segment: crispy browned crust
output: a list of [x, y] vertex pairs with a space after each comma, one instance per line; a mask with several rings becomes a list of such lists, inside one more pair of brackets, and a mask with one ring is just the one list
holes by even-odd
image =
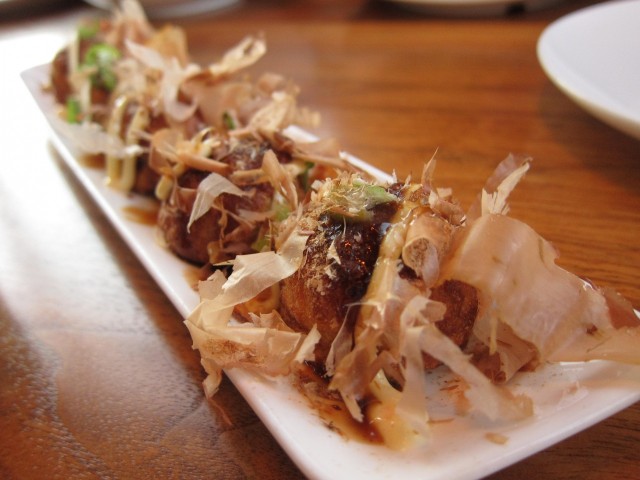
[[68, 79], [68, 53], [67, 49], [61, 49], [55, 56], [51, 66], [50, 76], [51, 78], [51, 87], [57, 102], [64, 105], [71, 92], [71, 86]]
[[[177, 179], [179, 188], [192, 190], [189, 195], [174, 192], [172, 196], [161, 205], [158, 221], [158, 226], [168, 247], [183, 259], [199, 265], [225, 260], [241, 253], [250, 253], [250, 246], [257, 238], [261, 225], [246, 226], [236, 231], [239, 224], [231, 215], [225, 218], [224, 233], [221, 224], [223, 218], [219, 210], [213, 208], [193, 223], [187, 232], [187, 228], [198, 185], [210, 173], [190, 169]], [[240, 210], [260, 212], [269, 210], [274, 192], [271, 184], [266, 183], [244, 188], [254, 191], [252, 197], [239, 197], [223, 193], [220, 198], [222, 208], [226, 211], [236, 213]], [[238, 147], [223, 159], [234, 170], [244, 170], [257, 168], [261, 165], [262, 157], [268, 146], [262, 144], [247, 144]], [[237, 248], [226, 253], [224, 249], [211, 248], [219, 243], [223, 233], [228, 234], [234, 230], [238, 233], [232, 241]]]
[[[457, 345], [463, 347], [467, 344], [478, 312], [478, 297], [476, 289], [472, 286], [466, 283], [455, 280], [447, 280], [432, 290], [431, 299], [445, 304], [446, 308], [445, 314], [442, 320], [436, 322], [436, 326]], [[425, 354], [423, 357], [425, 368], [428, 369], [438, 366], [440, 362], [430, 356]]]
[[[50, 75], [50, 82], [51, 88], [58, 103], [64, 105], [72, 92], [72, 88], [69, 79], [69, 51], [67, 47], [58, 51], [51, 64]], [[96, 86], [92, 86], [91, 91], [91, 99], [93, 104], [97, 104], [106, 105], [109, 100], [109, 92]], [[80, 45], [80, 58], [91, 44], [87, 41], [82, 41]]]
[[[195, 194], [185, 198], [177, 194], [167, 201], [162, 203], [158, 215], [158, 227], [162, 233], [165, 241], [170, 249], [179, 256], [184, 259], [197, 264], [208, 263], [208, 243], [213, 239], [219, 237], [220, 231], [219, 224], [220, 214], [217, 210], [212, 210], [192, 224], [188, 232], [187, 227], [195, 198]], [[183, 188], [196, 189], [198, 185], [207, 175], [203, 172], [198, 172], [194, 170], [188, 170], [179, 180], [179, 186]]]
[[137, 162], [136, 167], [137, 172], [135, 182], [132, 188], [134, 192], [142, 195], [149, 196], [153, 195], [157, 184], [161, 176], [150, 167], [148, 163], [148, 155], [144, 154]]
[[[359, 310], [357, 303], [365, 294], [378, 253], [379, 243], [379, 233], [373, 225], [354, 224], [343, 230], [340, 224], [330, 224], [321, 232], [316, 233], [308, 240], [305, 263], [297, 273], [283, 281], [281, 292], [281, 312], [286, 322], [295, 329], [308, 332], [315, 324], [322, 335], [315, 354], [320, 361], [325, 359], [331, 344], [344, 321], [354, 321]], [[341, 262], [340, 264], [327, 260], [329, 247], [333, 241]]]
[[[133, 192], [144, 195], [149, 196], [154, 194], [155, 188], [160, 178], [160, 174], [152, 169], [149, 163], [149, 154], [146, 150], [138, 158], [136, 166], [136, 177], [135, 182], [132, 188]], [[150, 134], [167, 126], [166, 120], [162, 116], [152, 115], [150, 119], [150, 123], [147, 129], [147, 133]], [[127, 130], [132, 120], [137, 105], [132, 102], [128, 106], [120, 134], [121, 138], [124, 138]], [[149, 143], [146, 139], [141, 138], [138, 143], [144, 147], [149, 147]]]
[[344, 322], [354, 323], [359, 311], [358, 303], [366, 292], [378, 255], [380, 243], [384, 232], [384, 224], [396, 209], [394, 205], [379, 206], [373, 222], [346, 221], [342, 218], [334, 218], [329, 215], [322, 215], [317, 228], [307, 241], [304, 264], [295, 274], [282, 282], [281, 295], [281, 314], [287, 323], [293, 328], [300, 331], [308, 331], [316, 324], [321, 336], [315, 352], [317, 361], [324, 361], [329, 351], [331, 344]]
[[190, 214], [176, 205], [166, 202], [160, 207], [158, 218], [158, 227], [162, 231], [165, 241], [170, 249], [180, 257], [190, 262], [200, 265], [206, 264], [209, 260], [208, 246], [210, 241], [219, 237], [220, 231], [219, 223], [220, 213], [215, 210], [211, 210], [192, 224], [188, 233], [187, 228]]

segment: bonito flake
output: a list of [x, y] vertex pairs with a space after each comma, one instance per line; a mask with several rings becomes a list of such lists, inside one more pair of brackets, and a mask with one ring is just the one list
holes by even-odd
[[[628, 303], [612, 292], [599, 290], [556, 265], [556, 249], [524, 223], [507, 216], [507, 198], [529, 168], [529, 159], [508, 157], [498, 168], [465, 216], [447, 190], [432, 187], [433, 162], [426, 167], [421, 183], [400, 185], [404, 198], [385, 197], [391, 187], [357, 175], [344, 175], [315, 185], [315, 193], [305, 211], [289, 221], [289, 236], [278, 251], [236, 259], [233, 275], [224, 281], [219, 274], [212, 281], [222, 283], [218, 293], [203, 296], [201, 305], [187, 321], [196, 346], [203, 355], [205, 367], [218, 384], [222, 368], [242, 367], [268, 375], [288, 375], [295, 371], [295, 363], [313, 358], [312, 349], [319, 336], [315, 325], [308, 333], [292, 332], [274, 308], [275, 323], [260, 321], [260, 315], [251, 316], [248, 323], [230, 323], [234, 307], [294, 274], [306, 260], [306, 242], [315, 224], [307, 218], [311, 211], [338, 212], [356, 222], [365, 217], [351, 198], [359, 194], [362, 203], [397, 201], [398, 207], [380, 244], [380, 251], [367, 290], [360, 302], [355, 327], [343, 327], [334, 338], [326, 363], [328, 388], [340, 395], [353, 419], [360, 422], [375, 421], [388, 446], [401, 449], [429, 438], [429, 412], [423, 358], [427, 354], [448, 368], [459, 382], [469, 409], [492, 421], [515, 421], [532, 415], [534, 406], [527, 396], [510, 392], [508, 380], [523, 367], [548, 362], [604, 359], [640, 364], [640, 322]], [[457, 345], [436, 326], [446, 313], [446, 306], [430, 297], [432, 288], [451, 279], [474, 287], [478, 295], [478, 313], [467, 345]], [[335, 244], [327, 247], [327, 261], [336, 262]], [[408, 267], [414, 272], [410, 279], [401, 273]], [[216, 339], [223, 331], [224, 343]]]

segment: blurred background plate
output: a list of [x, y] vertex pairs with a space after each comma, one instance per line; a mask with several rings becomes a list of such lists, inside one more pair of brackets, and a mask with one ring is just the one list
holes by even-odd
[[537, 52], [541, 66], [553, 83], [570, 98], [596, 118], [640, 140], [640, 0], [621, 1], [607, 2], [582, 9], [567, 15], [554, 22], [544, 30], [538, 41]]
[[[151, 19], [166, 19], [193, 16], [213, 12], [238, 4], [242, 0], [140, 0], [140, 3], [143, 7], [147, 15]], [[111, 11], [116, 0], [84, 0], [88, 3], [96, 7]]]
[[423, 14], [454, 16], [496, 16], [514, 13], [539, 10], [562, 2], [564, 0], [383, 0], [394, 3]]
[[0, 14], [2, 17], [0, 20], [5, 20], [9, 17], [22, 16], [30, 15], [51, 9], [51, 8], [74, 3], [73, 1], [67, 0], [0, 0]]

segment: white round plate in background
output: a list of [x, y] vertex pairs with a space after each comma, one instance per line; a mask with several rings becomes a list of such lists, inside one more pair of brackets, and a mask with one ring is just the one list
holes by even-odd
[[[153, 20], [169, 20], [173, 18], [188, 17], [217, 11], [237, 4], [241, 0], [139, 0], [148, 17]], [[111, 11], [114, 6], [115, 0], [84, 0], [88, 3], [96, 7]]]
[[386, 1], [395, 3], [416, 12], [429, 15], [450, 16], [478, 16], [482, 17], [493, 16], [499, 16], [511, 13], [516, 13], [539, 10], [559, 3], [563, 0], [386, 0]]
[[574, 101], [598, 119], [640, 140], [640, 0], [625, 0], [598, 4], [569, 14], [548, 26], [539, 38], [537, 52], [541, 66], [553, 83]]

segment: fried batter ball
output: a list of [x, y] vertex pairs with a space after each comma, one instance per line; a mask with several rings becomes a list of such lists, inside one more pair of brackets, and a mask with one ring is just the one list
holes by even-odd
[[[321, 336], [315, 351], [316, 361], [325, 362], [333, 341], [343, 325], [353, 331], [360, 308], [359, 303], [367, 291], [378, 256], [381, 243], [397, 206], [393, 202], [377, 205], [374, 209], [374, 215], [370, 221], [356, 221], [325, 214], [320, 215], [314, 232], [308, 239], [305, 250], [305, 262], [295, 274], [281, 282], [281, 296], [280, 313], [287, 324], [296, 330], [306, 332], [316, 325]], [[430, 298], [446, 305], [446, 313], [443, 319], [436, 323], [440, 330], [458, 345], [463, 346], [467, 343], [478, 311], [478, 300], [475, 288], [460, 281], [451, 280], [434, 287]], [[400, 266], [403, 275], [419, 286], [421, 281], [412, 270], [405, 266]], [[427, 355], [423, 355], [425, 368], [435, 368], [440, 362]], [[400, 190], [391, 188], [395, 195], [401, 195]]]
[[332, 342], [344, 322], [354, 323], [359, 310], [357, 303], [366, 292], [378, 255], [380, 243], [384, 230], [383, 220], [389, 217], [392, 212], [388, 207], [380, 209], [379, 221], [346, 223], [327, 214], [321, 220], [317, 231], [309, 238], [305, 252], [306, 257], [304, 265], [293, 275], [282, 282], [281, 295], [281, 315], [292, 328], [303, 331], [308, 331], [316, 324], [321, 335], [316, 351], [317, 359], [323, 361], [327, 355]]
[[[478, 312], [478, 299], [477, 290], [469, 284], [456, 280], [448, 280], [433, 289], [430, 298], [445, 304], [446, 308], [445, 314], [442, 320], [436, 322], [436, 326], [457, 345], [463, 347], [467, 344]], [[432, 357], [425, 354], [423, 357], [424, 364], [426, 369], [434, 368], [441, 363]]]
[[[209, 173], [193, 169], [189, 169], [176, 179], [177, 184], [169, 198], [161, 204], [158, 221], [158, 225], [168, 247], [180, 257], [197, 265], [220, 262], [239, 254], [249, 253], [260, 232], [261, 227], [267, 220], [259, 222], [243, 222], [238, 212], [242, 210], [254, 212], [266, 212], [271, 209], [274, 192], [273, 186], [267, 182], [240, 188], [253, 191], [252, 196], [240, 197], [224, 193], [217, 199], [218, 205], [199, 218], [187, 229], [196, 196], [196, 191], [200, 182], [206, 178]], [[232, 149], [230, 153], [221, 159], [231, 167], [231, 171], [249, 170], [259, 168], [264, 154], [271, 146], [267, 142], [245, 141]], [[287, 162], [291, 159], [286, 152], [275, 152], [282, 164]]]

